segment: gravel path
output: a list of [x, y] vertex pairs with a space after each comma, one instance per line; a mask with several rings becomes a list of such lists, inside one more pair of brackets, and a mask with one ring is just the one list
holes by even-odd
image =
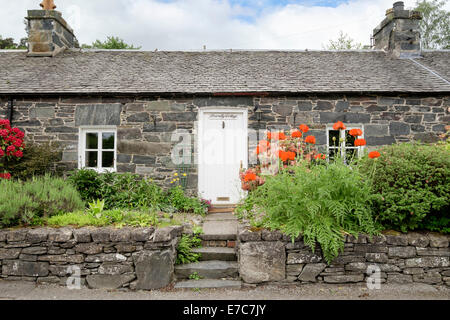
[[131, 291], [116, 291], [83, 289], [77, 290], [70, 290], [65, 287], [54, 285], [36, 285], [30, 282], [6, 281], [0, 279], [0, 300], [70, 300], [74, 299], [81, 300], [207, 300], [318, 300], [322, 299], [341, 300], [376, 300], [385, 299], [390, 300], [405, 299], [450, 300], [450, 288], [442, 286], [434, 286], [423, 284], [393, 285], [382, 285], [380, 290], [369, 290], [362, 284], [345, 285], [311, 284], [298, 286], [292, 285], [268, 285], [255, 288], [247, 287], [239, 290], [211, 289], [196, 290], [192, 289], [177, 290]]

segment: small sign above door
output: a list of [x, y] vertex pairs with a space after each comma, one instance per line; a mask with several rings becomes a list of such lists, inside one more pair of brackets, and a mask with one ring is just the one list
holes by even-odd
[[208, 119], [211, 120], [235, 120], [239, 117], [238, 116], [237, 114], [223, 113], [217, 113], [209, 115]]

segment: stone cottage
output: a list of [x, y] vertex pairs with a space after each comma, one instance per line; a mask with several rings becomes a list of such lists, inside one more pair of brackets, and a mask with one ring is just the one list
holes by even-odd
[[[332, 130], [333, 123], [341, 119], [349, 128], [362, 128], [369, 149], [392, 143], [413, 140], [436, 141], [450, 120], [450, 51], [440, 50], [431, 51], [421, 50], [419, 28], [420, 13], [404, 9], [403, 2], [396, 2], [373, 33], [373, 49], [353, 51], [253, 51], [156, 52], [78, 49], [75, 34], [57, 10], [28, 10], [29, 49], [22, 51], [0, 51], [0, 118], [10, 118], [12, 123], [25, 131], [27, 139], [36, 142], [52, 141], [61, 145], [64, 151], [60, 165], [67, 169], [86, 167], [104, 171], [131, 172], [151, 177], [165, 185], [169, 184], [175, 172], [186, 173], [188, 189], [217, 204], [233, 204], [240, 198], [238, 170], [254, 160], [253, 151], [258, 139], [262, 138], [266, 130], [288, 129], [303, 123], [309, 125], [320, 149], [331, 155], [334, 151], [331, 138], [339, 133]], [[352, 150], [353, 146], [348, 144], [345, 149]]]

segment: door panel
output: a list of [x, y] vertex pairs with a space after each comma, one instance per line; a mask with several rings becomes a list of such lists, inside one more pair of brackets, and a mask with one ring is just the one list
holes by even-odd
[[231, 112], [227, 111], [205, 111], [200, 118], [202, 128], [199, 138], [199, 192], [202, 197], [211, 200], [213, 204], [232, 204], [236, 203], [240, 200], [241, 194], [239, 175], [240, 164], [246, 165], [247, 159], [247, 133], [246, 122], [244, 116], [244, 112]]

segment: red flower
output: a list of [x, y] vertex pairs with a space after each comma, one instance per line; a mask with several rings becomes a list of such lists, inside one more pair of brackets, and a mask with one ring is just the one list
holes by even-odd
[[247, 172], [244, 177], [244, 181], [247, 182], [256, 180], [257, 177], [255, 173], [251, 172]]
[[302, 136], [302, 132], [297, 130], [293, 132], [292, 132], [291, 136], [293, 137], [291, 138], [301, 138]]
[[8, 130], [4, 129], [2, 130], [0, 130], [0, 136], [2, 137], [6, 137], [8, 134]]
[[296, 156], [295, 152], [288, 151], [287, 153], [286, 151], [287, 160], [295, 161], [293, 160], [295, 160], [295, 156]]
[[377, 151], [374, 151], [370, 152], [368, 156], [372, 159], [377, 158], [381, 156], [379, 152]]
[[315, 137], [310, 135], [309, 137], [308, 135], [305, 139], [306, 144], [307, 143], [314, 144], [316, 143], [316, 139]]
[[354, 145], [359, 147], [360, 146], [365, 146], [366, 144], [366, 140], [364, 139], [357, 139], [354, 141]]
[[351, 129], [349, 132], [350, 135], [355, 137], [360, 136], [363, 134], [362, 130], [360, 129]]
[[23, 152], [19, 150], [15, 152], [14, 155], [15, 157], [19, 158], [23, 157]]
[[309, 131], [309, 127], [307, 125], [303, 124], [302, 123], [299, 127], [300, 131], [304, 132], [302, 133], [307, 133]]
[[266, 136], [267, 134], [267, 139], [270, 140], [272, 139], [272, 136], [270, 135], [272, 135], [270, 131], [268, 132], [267, 132]]
[[345, 130], [346, 128], [346, 127], [342, 121], [338, 121], [333, 125], [333, 129], [336, 130]]
[[289, 152], [287, 152], [280, 150], [279, 152], [279, 156], [282, 161], [284, 162], [288, 160], [289, 156]]
[[15, 146], [11, 145], [9, 146], [8, 146], [6, 150], [7, 152], [11, 152], [15, 151]]
[[284, 132], [276, 132], [276, 134], [275, 132], [271, 138], [274, 140], [285, 140], [286, 138], [286, 136]]
[[0, 158], [4, 156], [5, 153], [3, 149], [0, 149]]
[[15, 141], [14, 141], [13, 145], [17, 147], [21, 147], [23, 142], [22, 140], [18, 139]]
[[317, 159], [321, 159], [325, 160], [326, 158], [326, 156], [324, 154], [320, 153], [318, 154], [313, 158]]
[[11, 179], [11, 174], [9, 173], [0, 173], [0, 179], [4, 179], [9, 180]]

